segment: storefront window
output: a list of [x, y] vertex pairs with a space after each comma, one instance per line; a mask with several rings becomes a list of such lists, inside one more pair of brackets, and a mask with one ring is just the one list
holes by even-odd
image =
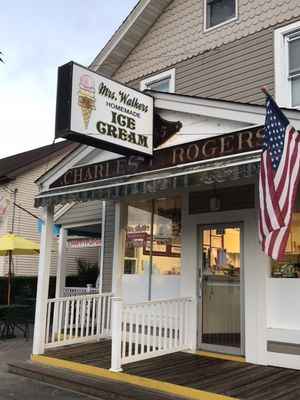
[[151, 232], [152, 206], [151, 201], [145, 202], [137, 202], [131, 203], [126, 207], [125, 241], [124, 268], [124, 274], [134, 274], [143, 275], [149, 267], [149, 255], [144, 254], [144, 250], [147, 245]]
[[285, 251], [284, 260], [280, 262], [272, 260], [272, 277], [295, 278], [300, 278], [300, 187], [298, 188], [297, 197], [295, 203], [294, 212], [292, 217], [292, 221], [291, 228]]
[[164, 275], [180, 275], [181, 239], [181, 202], [179, 198], [171, 198], [169, 199], [161, 199], [144, 202], [136, 202], [127, 204], [125, 231], [124, 274], [141, 274]]
[[152, 243], [152, 274], [161, 275], [176, 275], [180, 274], [181, 236], [180, 238], [181, 228], [181, 208], [180, 199], [176, 198], [171, 199], [162, 199], [154, 202], [153, 240]]

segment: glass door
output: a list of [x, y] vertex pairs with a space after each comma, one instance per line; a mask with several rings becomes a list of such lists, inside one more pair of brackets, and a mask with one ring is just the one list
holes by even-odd
[[243, 354], [244, 350], [244, 337], [243, 332], [244, 320], [243, 316], [241, 276], [242, 272], [241, 263], [241, 225], [221, 225], [204, 227], [200, 228], [200, 251], [199, 286], [199, 347], [203, 349], [213, 351], [230, 354]]

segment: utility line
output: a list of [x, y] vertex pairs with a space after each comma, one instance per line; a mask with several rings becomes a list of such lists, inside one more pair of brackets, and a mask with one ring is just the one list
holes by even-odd
[[[138, 63], [145, 62], [153, 60], [156, 60], [167, 59], [179, 56], [187, 56], [200, 55], [198, 54], [204, 55], [210, 51], [218, 51], [220, 50], [216, 48], [209, 50], [205, 50], [201, 53], [199, 50], [195, 49], [194, 51], [181, 53], [175, 53], [157, 56], [156, 57], [142, 58], [130, 60], [126, 60], [126, 63]], [[123, 60], [119, 62], [105, 62], [100, 64], [92, 63], [88, 68], [103, 66], [112, 66], [116, 65], [123, 64]]]

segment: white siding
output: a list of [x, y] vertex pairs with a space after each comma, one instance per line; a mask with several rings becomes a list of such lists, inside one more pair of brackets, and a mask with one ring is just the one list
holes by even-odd
[[[90, 248], [84, 248], [80, 249], [68, 248], [67, 253], [67, 268], [66, 275], [72, 275], [77, 274], [77, 265], [76, 258], [78, 258], [85, 259], [91, 263], [98, 263], [99, 266], [99, 247], [92, 247]], [[97, 282], [91, 282], [90, 283], [94, 284]]]
[[[46, 168], [49, 169], [59, 161], [65, 154], [56, 157], [47, 164], [45, 163], [26, 172], [21, 174], [7, 185], [12, 190], [17, 189], [16, 196], [16, 203], [36, 216], [40, 219], [42, 214], [41, 209], [34, 208], [34, 197], [38, 192], [38, 188], [34, 182], [39, 177], [46, 172]], [[11, 207], [9, 218], [9, 227], [7, 232], [13, 230], [13, 232], [30, 240], [38, 242], [40, 241], [40, 235], [38, 232], [37, 219], [17, 207]], [[39, 256], [13, 256], [14, 272], [17, 275], [37, 275], [38, 269]], [[52, 272], [56, 264], [57, 254], [53, 252], [52, 259]], [[6, 258], [5, 263], [4, 274], [7, 274], [8, 262]], [[12, 227], [13, 214], [14, 212], [14, 223]]]
[[102, 216], [102, 203], [99, 199], [95, 201], [93, 201], [78, 203], [74, 204], [67, 212], [57, 219], [56, 218], [55, 223], [60, 225], [73, 224], [75, 226], [79, 224], [88, 222], [89, 223], [93, 222], [96, 223], [100, 223]]
[[[55, 220], [55, 223], [59, 225], [68, 225], [68, 227], [74, 227], [74, 229], [80, 230], [80, 226], [84, 224], [88, 225], [92, 223], [97, 224], [101, 224], [102, 214], [102, 202], [97, 200], [97, 201], [84, 202], [75, 204], [62, 215], [62, 216]], [[80, 258], [85, 259], [92, 263], [99, 262], [99, 253], [100, 249], [96, 247], [92, 247], [88, 248], [84, 248], [80, 249], [68, 248], [67, 253], [67, 275], [77, 274], [77, 267], [76, 258]], [[101, 231], [99, 231], [99, 238], [101, 234]], [[96, 282], [90, 282], [94, 284]]]

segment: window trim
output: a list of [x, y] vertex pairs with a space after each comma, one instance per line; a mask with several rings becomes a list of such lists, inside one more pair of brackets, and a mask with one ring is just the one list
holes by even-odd
[[207, 25], [207, 1], [209, 0], [204, 0], [204, 32], [208, 32], [212, 30], [223, 26], [233, 21], [238, 19], [238, 0], [235, 0], [235, 17], [234, 17], [230, 19], [208, 28]]
[[161, 81], [169, 80], [169, 92], [167, 93], [175, 93], [175, 68], [168, 70], [152, 76], [147, 78], [140, 81], [140, 90], [143, 91], [148, 89], [151, 84], [159, 83]]
[[288, 79], [288, 57], [287, 38], [292, 35], [298, 31], [300, 35], [300, 21], [296, 22], [277, 29], [274, 32], [274, 75], [275, 93], [275, 97], [276, 101], [280, 107], [295, 108], [295, 109], [300, 107], [292, 107], [291, 80]]

